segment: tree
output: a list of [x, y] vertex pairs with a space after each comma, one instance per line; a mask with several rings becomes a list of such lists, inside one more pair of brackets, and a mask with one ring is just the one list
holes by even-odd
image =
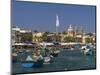
[[48, 36], [48, 32], [46, 32], [41, 36], [43, 37], [41, 37], [44, 42], [46, 42], [48, 37], [47, 34]]
[[64, 40], [66, 42], [75, 42], [75, 38], [73, 37], [65, 37]]
[[59, 33], [56, 37], [56, 41], [61, 41], [61, 37]]
[[21, 42], [21, 33], [18, 31], [16, 31], [15, 34], [15, 40], [17, 43]]
[[22, 37], [21, 40], [23, 42], [32, 42], [32, 33], [22, 33], [21, 36]]
[[88, 38], [85, 39], [86, 43], [93, 43], [93, 39], [88, 37]]
[[62, 34], [67, 35], [67, 32], [65, 31], [63, 31]]

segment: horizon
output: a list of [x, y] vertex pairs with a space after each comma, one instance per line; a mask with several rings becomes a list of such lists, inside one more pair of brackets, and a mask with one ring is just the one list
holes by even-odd
[[12, 6], [11, 23], [12, 25], [17, 26], [20, 28], [29, 29], [33, 31], [38, 30], [36, 31], [43, 32], [55, 32], [56, 30], [56, 13], [59, 17], [59, 23], [58, 32], [68, 31], [67, 30], [68, 28], [71, 23], [72, 27], [76, 27], [77, 25], [78, 29], [82, 26], [84, 28], [85, 32], [95, 32], [96, 26], [96, 16], [95, 18], [96, 12], [96, 7], [94, 6], [85, 6], [69, 4], [57, 4], [49, 3], [33, 2], [24, 2], [16, 1], [12, 1]]

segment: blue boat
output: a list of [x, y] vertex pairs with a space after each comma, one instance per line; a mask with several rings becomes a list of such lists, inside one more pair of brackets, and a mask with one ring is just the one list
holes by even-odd
[[21, 66], [24, 68], [33, 68], [38, 67], [42, 67], [44, 60], [42, 58], [40, 61], [40, 59], [36, 61], [35, 61], [30, 57], [32, 56], [28, 56], [25, 61], [21, 61]]
[[33, 67], [34, 63], [35, 62], [25, 62], [27, 61], [21, 63], [22, 67], [27, 68], [29, 68]]
[[42, 67], [43, 65], [44, 60], [38, 60], [37, 62], [31, 61], [27, 61], [21, 62], [21, 66], [24, 68], [33, 68]]
[[34, 62], [32, 58], [30, 57], [32, 56], [27, 56], [26, 60], [25, 61], [21, 61], [21, 63], [22, 67], [26, 68], [30, 68], [31, 67], [34, 65]]

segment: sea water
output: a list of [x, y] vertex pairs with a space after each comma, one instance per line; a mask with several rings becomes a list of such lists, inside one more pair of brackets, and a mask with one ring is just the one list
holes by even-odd
[[58, 56], [59, 57], [54, 57], [52, 60], [54, 61], [49, 64], [45, 64], [41, 67], [37, 68], [25, 68], [21, 67], [21, 63], [19, 62], [12, 64], [12, 73], [30, 73], [45, 72], [50, 72], [54, 71], [52, 72], [57, 71], [69, 71], [78, 70], [82, 70], [95, 69], [96, 67], [96, 58], [95, 54], [91, 55], [85, 55], [80, 51], [82, 50], [72, 50], [74, 51], [68, 50], [61, 50], [61, 51]]

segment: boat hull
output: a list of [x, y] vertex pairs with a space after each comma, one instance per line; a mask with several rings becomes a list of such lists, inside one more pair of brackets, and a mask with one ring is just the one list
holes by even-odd
[[53, 57], [57, 57], [58, 55], [58, 53], [51, 53], [51, 54]]
[[31, 68], [34, 67], [32, 68], [37, 67], [42, 67], [43, 65], [44, 60], [38, 60], [37, 62], [31, 61], [27, 61], [21, 62], [21, 66], [25, 68]]

